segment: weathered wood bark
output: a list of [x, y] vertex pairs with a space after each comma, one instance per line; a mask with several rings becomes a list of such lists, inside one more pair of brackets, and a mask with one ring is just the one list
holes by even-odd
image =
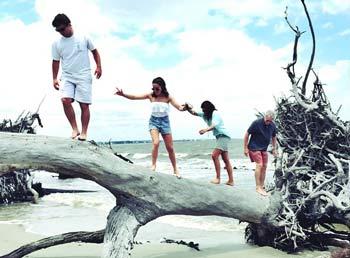
[[136, 218], [132, 211], [126, 207], [122, 206], [116, 206], [110, 213], [108, 217], [108, 221], [106, 229], [104, 240], [104, 245], [102, 257], [107, 258], [111, 257], [120, 258], [129, 257], [131, 250], [133, 247], [134, 238], [138, 230], [141, 225]]
[[37, 197], [37, 192], [32, 188], [31, 177], [29, 170], [22, 170], [20, 171], [15, 171], [12, 173], [7, 173], [0, 176], [0, 204], [9, 204], [15, 202], [27, 202], [36, 201]]
[[[128, 163], [115, 156], [110, 149], [87, 142], [83, 142], [55, 137], [5, 133], [0, 133], [0, 174], [7, 171], [16, 170], [20, 168], [45, 170], [51, 172], [58, 172], [83, 178], [94, 181], [106, 188], [115, 195], [122, 210], [128, 210], [133, 214], [128, 220], [132, 221], [133, 215], [137, 222], [130, 222], [135, 231], [137, 224], [143, 225], [158, 217], [171, 214], [198, 215], [218, 215], [255, 223], [264, 223], [273, 226], [273, 217], [279, 208], [279, 195], [277, 194], [270, 198], [263, 197], [254, 191], [249, 191], [224, 185], [213, 185], [209, 183], [202, 183], [185, 178], [179, 179], [169, 175], [151, 172], [149, 169]], [[111, 239], [119, 241], [116, 235], [121, 231], [109, 228], [114, 224], [109, 222], [106, 231], [111, 235], [105, 238], [109, 244]], [[118, 248], [115, 244], [105, 248], [106, 252], [117, 253], [117, 249], [121, 252], [125, 252], [125, 248]], [[117, 213], [116, 218], [122, 216]], [[133, 238], [130, 232], [129, 239]], [[109, 218], [114, 219], [114, 215]]]
[[31, 253], [51, 246], [56, 245], [64, 244], [72, 242], [100, 243], [102, 244], [105, 230], [99, 230], [101, 231], [90, 232], [86, 232], [82, 231], [78, 232], [72, 232], [54, 236], [46, 238], [40, 240], [23, 246], [7, 254], [0, 257], [1, 258], [18, 258]]
[[213, 215], [224, 216], [252, 222], [259, 223], [268, 210], [270, 199], [262, 197], [255, 193], [234, 187], [212, 185], [208, 183], [200, 183], [186, 178], [180, 179], [161, 173], [152, 173], [149, 169], [124, 162], [115, 156], [109, 149], [97, 146], [88, 142], [81, 142], [55, 137], [4, 133], [0, 133], [0, 173], [22, 168], [28, 168], [62, 173], [76, 176], [96, 182], [107, 189], [118, 198], [118, 203], [130, 208], [133, 212], [141, 208], [149, 211], [149, 215], [145, 222], [145, 215], [136, 214], [143, 224], [157, 217], [170, 214], [201, 215]]

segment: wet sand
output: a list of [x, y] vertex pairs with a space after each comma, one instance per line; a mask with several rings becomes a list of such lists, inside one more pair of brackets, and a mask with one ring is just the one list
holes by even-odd
[[[205, 236], [203, 232], [199, 232], [198, 236], [193, 232], [189, 235], [183, 232], [185, 237], [190, 236], [195, 242], [199, 241], [201, 252], [183, 245], [173, 244], [164, 244], [159, 241], [151, 241], [151, 243], [144, 242], [143, 244], [137, 244], [132, 251], [131, 258], [190, 258], [195, 257], [218, 258], [230, 258], [234, 257], [257, 258], [268, 258], [272, 257], [279, 258], [325, 258], [330, 256], [330, 252], [308, 251], [297, 254], [288, 254], [269, 247], [260, 247], [249, 245], [245, 243], [243, 237], [237, 235], [230, 232], [208, 232]], [[69, 258], [96, 258], [101, 257], [102, 249], [102, 244], [71, 243], [40, 250], [24, 257], [33, 257]], [[40, 235], [26, 232], [23, 226], [14, 224], [0, 224], [0, 254], [4, 255], [20, 246], [45, 237]], [[139, 238], [149, 234], [149, 229], [140, 231]], [[189, 241], [184, 238], [183, 241]]]

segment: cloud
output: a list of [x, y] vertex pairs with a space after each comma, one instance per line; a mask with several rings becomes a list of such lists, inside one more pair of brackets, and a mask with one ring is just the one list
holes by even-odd
[[328, 13], [334, 15], [340, 13], [348, 13], [350, 10], [350, 3], [349, 1], [339, 0], [333, 0], [329, 1], [322, 1], [321, 3], [323, 12]]
[[[14, 118], [24, 109], [35, 111], [42, 98], [46, 96], [40, 111], [44, 126], [38, 133], [47, 135], [70, 136], [70, 129], [63, 112], [59, 94], [52, 86], [51, 63], [51, 44], [58, 36], [51, 26], [52, 18], [59, 12], [66, 12], [71, 18], [75, 32], [89, 34], [101, 54], [103, 70], [102, 79], [93, 81], [93, 103], [91, 107], [91, 121], [89, 129], [89, 137], [96, 140], [149, 139], [148, 120], [150, 113], [150, 104], [146, 101], [131, 101], [112, 94], [117, 86], [129, 93], [145, 93], [150, 91], [152, 79], [160, 75], [166, 80], [169, 92], [180, 103], [188, 101], [198, 108], [203, 100], [211, 100], [222, 114], [225, 122], [233, 137], [241, 138], [250, 123], [255, 117], [255, 109], [262, 111], [275, 108], [274, 96], [289, 92], [291, 86], [283, 68], [290, 60], [293, 46], [292, 42], [272, 48], [268, 45], [260, 43], [258, 36], [248, 34], [238, 26], [226, 26], [224, 21], [219, 22], [215, 16], [210, 15], [210, 10], [225, 10], [228, 15], [237, 15], [237, 20], [253, 21], [264, 21], [265, 27], [271, 26], [271, 30], [275, 29], [271, 18], [280, 16], [284, 9], [279, 1], [213, 1], [209, 0], [197, 1], [174, 0], [163, 4], [155, 0], [145, 2], [135, 1], [121, 1], [65, 0], [53, 2], [37, 0], [35, 4], [38, 18], [35, 22], [28, 24], [23, 23], [20, 17], [6, 19], [0, 22], [0, 30], [6, 35], [0, 42], [0, 47], [5, 50], [2, 55], [0, 85], [2, 100], [0, 104], [1, 118]], [[349, 91], [342, 85], [348, 85], [348, 59], [338, 63], [321, 65], [321, 79], [333, 86], [329, 92], [332, 98], [346, 102], [344, 95], [349, 97]], [[172, 109], [171, 118], [174, 139], [191, 138], [200, 138], [198, 130], [205, 125], [200, 119]], [[300, 44], [300, 66], [304, 67], [303, 63], [304, 45]], [[80, 114], [79, 107], [74, 103], [78, 121]], [[280, 35], [270, 33], [278, 41]], [[344, 117], [349, 117], [349, 113], [344, 112]], [[249, 5], [257, 7], [248, 9]]]
[[350, 35], [350, 29], [347, 29], [339, 33], [340, 36], [346, 36]]
[[319, 75], [322, 83], [325, 83], [324, 89], [327, 96], [332, 106], [334, 113], [341, 104], [342, 107], [339, 115], [343, 121], [350, 121], [350, 104], [348, 100], [350, 95], [350, 91], [349, 87], [350, 83], [350, 60], [339, 60], [333, 64], [323, 65], [319, 70]]
[[334, 27], [333, 23], [329, 22], [327, 22], [323, 24], [322, 25], [321, 27], [325, 29], [330, 29]]

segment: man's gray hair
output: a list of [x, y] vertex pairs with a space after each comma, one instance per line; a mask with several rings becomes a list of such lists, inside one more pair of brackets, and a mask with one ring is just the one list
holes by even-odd
[[269, 117], [273, 119], [275, 118], [275, 113], [271, 110], [269, 110], [265, 112], [265, 117]]

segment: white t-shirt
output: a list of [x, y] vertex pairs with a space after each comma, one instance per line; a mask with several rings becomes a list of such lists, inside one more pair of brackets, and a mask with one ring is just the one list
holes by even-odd
[[52, 56], [53, 60], [60, 61], [62, 69], [62, 77], [71, 77], [78, 78], [87, 76], [87, 75], [91, 76], [91, 73], [89, 57], [89, 50], [91, 51], [95, 49], [95, 48], [90, 39], [83, 37], [73, 35], [67, 38], [63, 37], [56, 41], [52, 45]]

